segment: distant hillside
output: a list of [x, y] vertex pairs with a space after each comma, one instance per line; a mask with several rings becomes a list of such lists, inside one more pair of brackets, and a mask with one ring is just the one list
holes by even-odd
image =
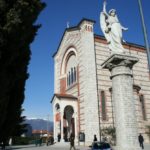
[[43, 119], [26, 119], [25, 123], [30, 124], [32, 126], [32, 130], [47, 130], [47, 126], [48, 126], [48, 130], [51, 131], [53, 130], [53, 122], [52, 121], [48, 121]]

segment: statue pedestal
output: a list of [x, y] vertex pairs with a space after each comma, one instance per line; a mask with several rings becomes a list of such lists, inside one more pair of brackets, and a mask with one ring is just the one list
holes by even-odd
[[115, 122], [116, 130], [117, 150], [140, 150], [138, 142], [137, 124], [136, 120], [135, 109], [135, 105], [133, 95], [133, 88], [132, 69], [133, 65], [138, 62], [138, 58], [126, 55], [116, 54], [114, 54], [108, 58], [101, 66], [105, 69], [109, 69], [111, 73], [112, 85], [112, 100], [114, 103]]

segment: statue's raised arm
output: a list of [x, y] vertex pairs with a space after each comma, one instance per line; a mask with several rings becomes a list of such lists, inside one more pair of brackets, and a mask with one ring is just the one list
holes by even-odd
[[108, 12], [110, 13], [107, 13], [106, 8], [106, 0], [105, 0], [103, 4], [103, 10], [100, 14], [100, 25], [103, 33], [106, 39], [110, 50], [115, 53], [124, 53], [124, 49], [122, 45], [122, 30], [127, 30], [127, 28], [124, 28], [120, 23], [116, 14], [116, 10], [114, 9], [112, 9]]
[[103, 6], [103, 10], [100, 14], [100, 23], [101, 29], [108, 43], [110, 42], [110, 40], [109, 37], [110, 39], [108, 32], [107, 22], [106, 22], [108, 18], [108, 15], [106, 9], [106, 1], [104, 1]]
[[107, 2], [106, 1], [106, 0], [103, 2], [103, 13], [108, 16], [106, 9]]

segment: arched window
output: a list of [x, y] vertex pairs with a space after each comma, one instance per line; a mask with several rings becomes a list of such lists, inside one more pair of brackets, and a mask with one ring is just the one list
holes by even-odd
[[106, 101], [105, 92], [103, 91], [100, 92], [101, 96], [101, 110], [102, 116], [102, 120], [105, 120], [103, 121], [107, 120], [106, 109]]
[[57, 103], [55, 106], [55, 110], [58, 111], [60, 110], [60, 105]]
[[67, 74], [67, 86], [69, 86], [69, 74]]
[[69, 70], [69, 87], [71, 83], [71, 75]]
[[70, 54], [69, 52], [67, 57], [66, 55], [66, 67], [65, 71], [66, 75], [67, 88], [68, 88], [75, 84], [77, 80], [77, 74], [76, 76], [77, 72], [76, 70], [77, 64], [77, 60], [76, 55], [74, 51], [70, 51]]
[[146, 115], [145, 104], [145, 100], [143, 95], [140, 95], [140, 99], [142, 112], [143, 120], [146, 120]]
[[71, 83], [72, 85], [74, 81], [73, 68], [71, 68], [71, 69]]
[[74, 66], [74, 82], [76, 82], [76, 68]]

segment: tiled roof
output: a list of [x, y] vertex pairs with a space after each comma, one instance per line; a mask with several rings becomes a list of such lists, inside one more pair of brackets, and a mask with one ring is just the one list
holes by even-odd
[[71, 100], [74, 99], [76, 100], [78, 98], [70, 94], [61, 94], [55, 93], [52, 98], [51, 102], [51, 104], [55, 96], [60, 99], [62, 98], [71, 99]]

